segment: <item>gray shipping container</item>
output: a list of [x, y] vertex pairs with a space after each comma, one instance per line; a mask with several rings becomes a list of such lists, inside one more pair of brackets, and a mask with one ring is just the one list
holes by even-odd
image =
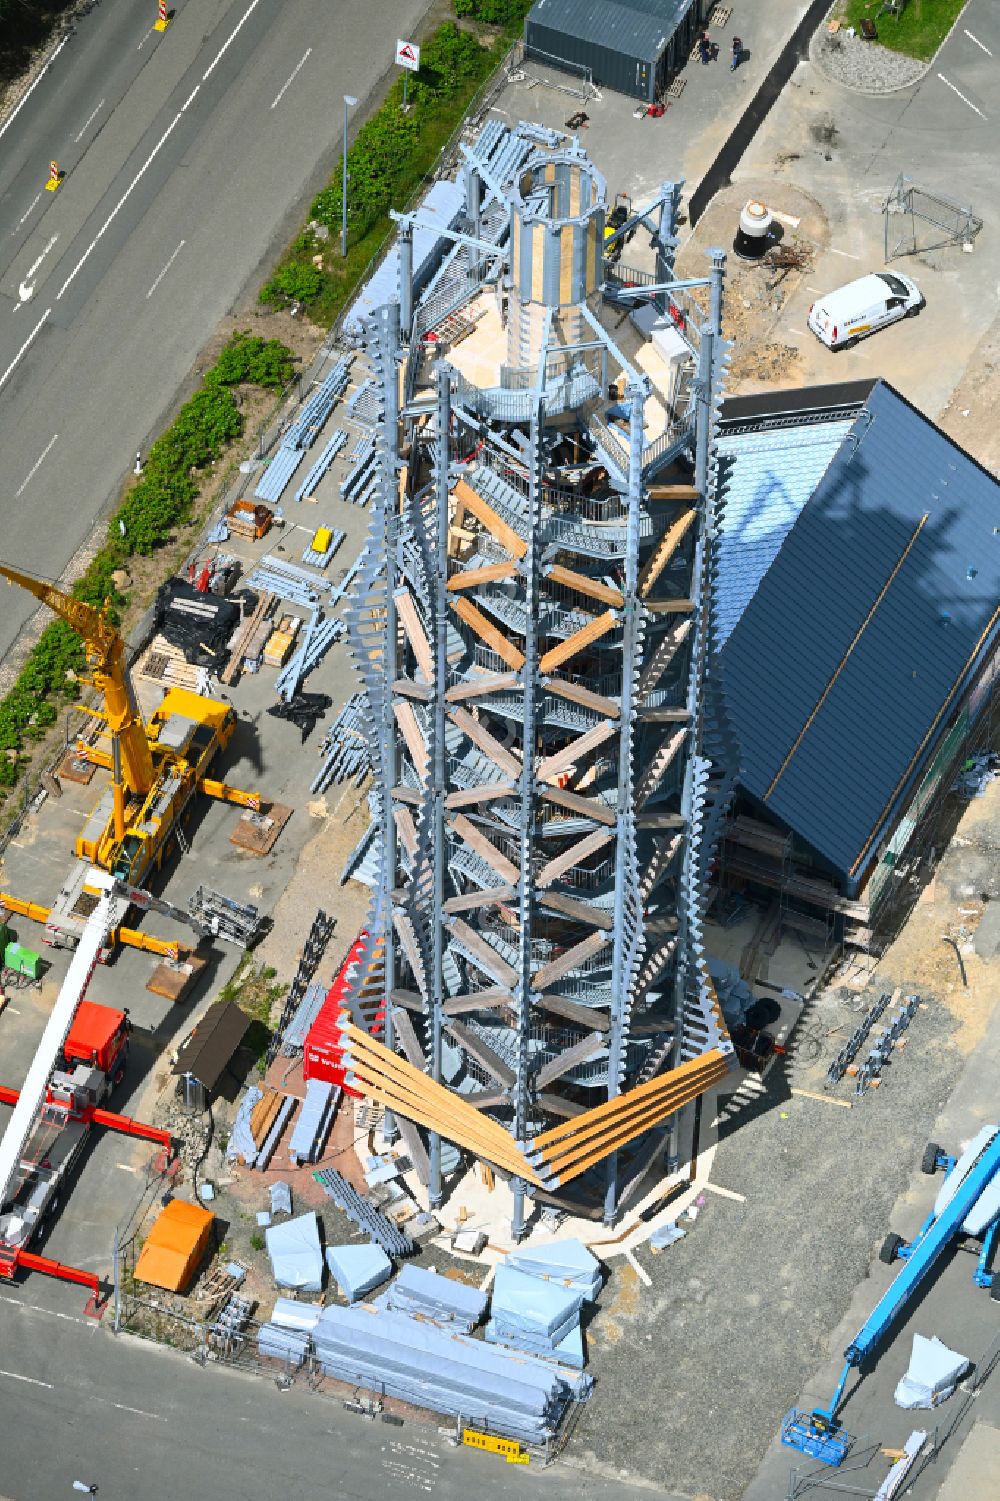
[[713, 0], [537, 0], [525, 22], [525, 57], [569, 72], [596, 85], [651, 103], [659, 97], [690, 53], [699, 27]]

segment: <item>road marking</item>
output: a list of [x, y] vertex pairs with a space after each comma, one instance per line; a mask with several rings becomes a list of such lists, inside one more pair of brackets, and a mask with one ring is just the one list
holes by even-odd
[[41, 197], [41, 189], [18, 222], [18, 227], [22, 226], [27, 218], [39, 202]]
[[274, 110], [308, 59], [313, 49], [309, 47], [272, 103], [269, 109]]
[[7, 120], [0, 128], [0, 139], [3, 136], [27, 101], [31, 94], [42, 80], [50, 67], [69, 40], [68, 36], [62, 40], [37, 77], [22, 98]]
[[163, 279], [186, 244], [186, 240], [182, 239], [178, 246], [172, 254], [148, 291], [146, 295], [147, 300], [150, 299]]
[[804, 332], [794, 328], [790, 328], [786, 331], [791, 334], [802, 337], [806, 337], [805, 336]]
[[79, 143], [87, 129], [105, 103], [105, 99], [102, 98], [79, 132], [74, 139], [76, 143]]
[[16, 498], [19, 498], [30, 482], [46, 457], [51, 450], [58, 438], [58, 434], [55, 434], [49, 442], [16, 492]]
[[830, 248], [831, 252], [846, 258], [850, 258], [856, 260], [861, 260], [860, 256], [831, 247]]
[[196, 85], [182, 107], [182, 112], [188, 109], [194, 100], [200, 90], [200, 85]]
[[83, 1319], [39, 1306], [23, 1303], [20, 1299], [4, 1295], [0, 1295], [4, 1302], [32, 1312], [44, 1314], [77, 1324], [89, 1329], [95, 1329], [99, 1327], [95, 1321], [87, 1319]]
[[735, 1191], [725, 1188], [710, 1181], [706, 1181], [703, 1186], [705, 1190], [727, 1199], [741, 1203], [746, 1203], [746, 1196]]
[[0, 377], [0, 388], [1, 390], [23, 356], [43, 326], [51, 311], [51, 306], [45, 312], [31, 333], [22, 345], [15, 358]]
[[203, 82], [208, 79], [229, 47], [252, 13], [260, 2], [260, 0], [253, 0], [249, 7], [217, 54], [215, 58], [203, 75]]
[[153, 33], [154, 27], [151, 25], [137, 46], [136, 50], [141, 50], [145, 42]]
[[166, 1421], [166, 1418], [162, 1415], [152, 1413], [123, 1404], [115, 1402], [110, 1405], [119, 1410], [124, 1411], [149, 1418], [158, 1421]]
[[51, 1383], [46, 1382], [15, 1373], [0, 1369], [0, 1376], [4, 1376], [30, 1384], [49, 1389], [54, 1389]]
[[971, 109], [978, 115], [985, 120], [987, 116], [953, 84], [939, 71], [937, 77], [950, 89]]
[[14, 307], [15, 312], [34, 295], [34, 283], [29, 283], [28, 278], [32, 277], [41, 265], [45, 257], [57, 241], [59, 235], [53, 235], [43, 250], [33, 263], [26, 273], [25, 277], [19, 284], [19, 303]]
[[964, 28], [965, 34], [972, 42], [989, 56], [993, 57], [993, 52], [966, 28]]
[[816, 295], [822, 295], [821, 290], [807, 285], [805, 289], [810, 292]]
[[153, 150], [124, 193], [58, 292], [56, 300], [61, 299], [122, 207], [128, 199], [182, 118], [182, 113], [178, 113], [160, 138]]
[[139, 1168], [129, 1164], [119, 1162], [114, 1165], [119, 1169], [126, 1171], [132, 1174], [139, 1174], [140, 1170]]

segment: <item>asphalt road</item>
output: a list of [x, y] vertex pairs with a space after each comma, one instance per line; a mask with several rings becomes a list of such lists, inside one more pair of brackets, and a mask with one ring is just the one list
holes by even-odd
[[[395, 0], [391, 6], [350, 0], [179, 0], [166, 34], [154, 33], [155, 0], [100, 0], [0, 132], [0, 485], [3, 559], [54, 578], [61, 574], [133, 466], [135, 454], [161, 428], [183, 380], [218, 320], [227, 314], [338, 150], [344, 92], [363, 98], [391, 64], [396, 36], [407, 35], [428, 7], [427, 0]], [[34, 608], [27, 594], [0, 592], [0, 659]], [[67, 174], [56, 192], [44, 190], [50, 158]]]
[[[30, 1307], [31, 1284], [0, 1292], [0, 1496], [15, 1501], [59, 1501], [72, 1495], [73, 1479], [98, 1484], [101, 1501], [171, 1501], [199, 1496], [217, 1501], [263, 1501], [293, 1493], [301, 1501], [334, 1497], [381, 1501], [388, 1496], [427, 1496], [433, 1501], [465, 1501], [472, 1493], [481, 1498], [546, 1496], [546, 1501], [612, 1501], [640, 1493], [619, 1479], [611, 1481], [562, 1464], [509, 1468], [500, 1457], [451, 1447], [432, 1425], [387, 1426], [345, 1411], [340, 1403], [297, 1388], [282, 1394], [271, 1381], [216, 1368], [203, 1369], [175, 1351], [106, 1333], [79, 1316]], [[643, 1486], [643, 1496], [665, 1495]]]

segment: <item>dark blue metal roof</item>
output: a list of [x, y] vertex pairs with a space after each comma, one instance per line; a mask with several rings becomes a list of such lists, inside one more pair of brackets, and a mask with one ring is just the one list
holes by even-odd
[[885, 817], [925, 763], [960, 699], [961, 689], [998, 635], [1000, 585], [1000, 484], [886, 384], [879, 382], [768, 570], [722, 652], [723, 683], [741, 750], [742, 786], [852, 881], [862, 875]]

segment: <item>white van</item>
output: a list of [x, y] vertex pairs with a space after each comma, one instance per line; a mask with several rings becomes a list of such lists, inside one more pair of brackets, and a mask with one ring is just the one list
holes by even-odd
[[909, 278], [897, 273], [881, 272], [867, 275], [837, 289], [812, 305], [808, 311], [807, 325], [819, 339], [833, 351], [852, 346], [861, 338], [901, 318], [914, 315], [925, 303], [916, 284]]

